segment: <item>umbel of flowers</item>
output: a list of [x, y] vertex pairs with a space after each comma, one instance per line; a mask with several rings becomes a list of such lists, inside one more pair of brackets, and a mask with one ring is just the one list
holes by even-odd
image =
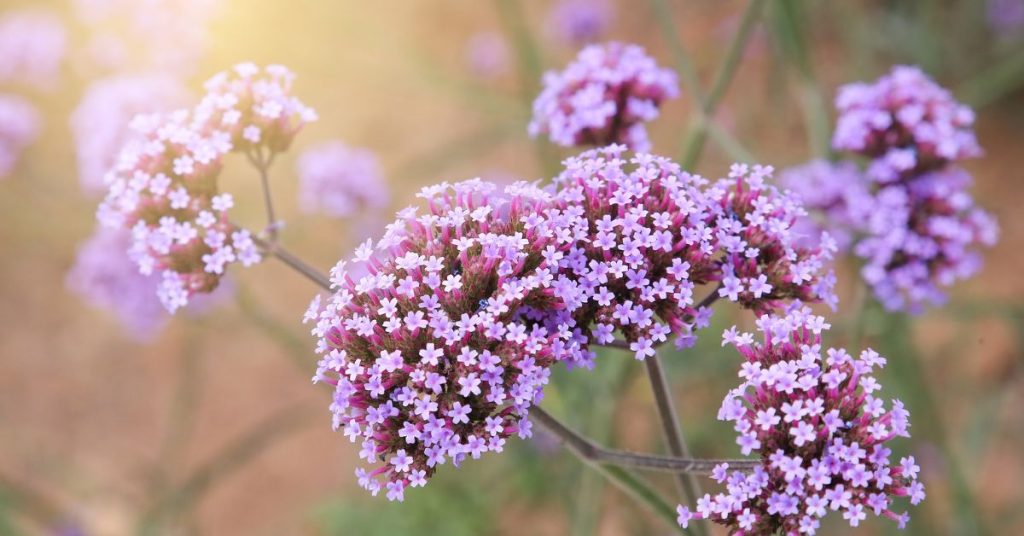
[[374, 249], [368, 243], [357, 251], [355, 267], [343, 262], [332, 273], [336, 292], [324, 302], [316, 298], [307, 317], [314, 322], [321, 362], [315, 379], [335, 385], [334, 425], [362, 446], [361, 456], [379, 468], [358, 471], [361, 484], [373, 493], [386, 488], [389, 499], [401, 499], [404, 488], [423, 484], [440, 464], [500, 449], [508, 435], [528, 433], [526, 413], [539, 398], [550, 366], [561, 361], [570, 366], [591, 366], [595, 355], [589, 345], [612, 342], [617, 331], [640, 360], [654, 354], [653, 347], [676, 335], [685, 345], [693, 340], [693, 329], [706, 325], [711, 309], [694, 301], [694, 288], [720, 282], [713, 292], [759, 312], [775, 310], [791, 300], [831, 300], [831, 276], [823, 274], [829, 250], [794, 247], [788, 228], [801, 212], [794, 199], [763, 183], [771, 168], [736, 166], [729, 178], [714, 182], [681, 171], [673, 161], [642, 153], [625, 160], [624, 146], [611, 146], [572, 158], [550, 189], [518, 182], [499, 193], [496, 186], [477, 180], [425, 189], [430, 213], [403, 210]]
[[968, 191], [972, 179], [955, 162], [977, 156], [981, 153], [973, 131], [974, 113], [915, 67], [898, 66], [873, 84], [856, 83], [842, 87], [835, 102], [840, 113], [833, 141], [834, 148], [867, 157], [866, 169], [858, 176], [847, 163], [815, 162], [792, 171], [787, 184], [806, 194], [815, 188], [818, 192], [804, 196], [809, 206], [823, 213], [830, 229], [841, 229], [840, 235], [852, 236], [852, 251], [864, 261], [862, 275], [886, 309], [919, 312], [928, 304], [941, 304], [947, 299], [943, 288], [975, 274], [982, 264], [976, 244], [993, 245], [999, 236], [995, 219], [976, 206]]
[[708, 519], [726, 526], [736, 534], [815, 534], [819, 527], [819, 518], [836, 511], [854, 528], [870, 514], [895, 519], [902, 529], [910, 516], [894, 511], [894, 498], [907, 497], [912, 505], [924, 500], [924, 487], [917, 479], [919, 469], [912, 457], [902, 458], [898, 464], [892, 463], [888, 442], [896, 437], [909, 437], [909, 414], [899, 400], [887, 404], [878, 394], [880, 386], [872, 373], [887, 361], [869, 348], [855, 358], [842, 349], [822, 349], [820, 335], [830, 325], [804, 307], [795, 307], [783, 316], [761, 316], [757, 323], [764, 341], [756, 344], [751, 333], [738, 333], [735, 327], [725, 333], [723, 344], [733, 344], [745, 359], [739, 374], [744, 383], [727, 394], [717, 417], [733, 423], [743, 455], [758, 454], [764, 463], [751, 473], [731, 471], [727, 463], [717, 466], [712, 476], [727, 489], [713, 496], [708, 494], [698, 501], [695, 512], [680, 505], [678, 522], [685, 528], [692, 518]]
[[234, 225], [227, 214], [234, 204], [231, 194], [219, 192], [218, 179], [224, 155], [232, 151], [246, 151], [269, 155], [286, 149], [302, 123], [316, 118], [314, 113], [289, 94], [292, 75], [282, 66], [270, 66], [263, 70], [247, 62], [214, 77], [205, 85], [208, 92], [194, 109], [137, 117], [132, 124], [137, 133], [121, 151], [113, 168], [105, 178], [109, 191], [98, 212], [98, 220], [107, 227], [130, 229], [132, 238], [130, 254], [143, 274], [158, 272], [161, 278], [158, 295], [165, 307], [172, 312], [187, 304], [192, 295], [211, 292], [222, 279], [227, 265], [238, 261], [247, 266], [260, 261], [260, 254], [249, 232]]
[[[642, 153], [627, 158], [623, 145], [588, 151], [565, 162], [565, 169], [555, 180], [554, 208], [582, 219], [581, 225], [562, 231], [574, 234], [575, 249], [564, 264], [559, 296], [575, 312], [576, 320], [592, 343], [610, 343], [619, 331], [639, 360], [654, 354], [654, 347], [674, 335], [680, 347], [691, 345], [695, 328], [706, 327], [711, 313], [709, 302], [722, 297], [760, 313], [776, 310], [791, 300], [836, 302], [831, 288], [835, 277], [826, 269], [833, 250], [830, 239], [812, 247], [798, 246], [791, 225], [805, 213], [796, 198], [764, 182], [771, 177], [772, 167], [733, 165], [729, 177], [714, 181], [684, 171], [668, 158]], [[698, 288], [714, 284], [704, 300], [695, 297]]]
[[316, 321], [313, 333], [319, 338], [318, 351], [322, 356], [315, 379], [335, 385], [333, 404], [334, 426], [362, 447], [360, 458], [382, 465], [373, 470], [357, 469], [360, 484], [374, 494], [385, 488], [388, 499], [401, 500], [406, 486], [421, 486], [442, 464], [501, 450], [509, 435], [529, 436], [528, 408], [539, 401], [553, 362], [569, 359], [576, 350], [568, 340], [566, 326], [544, 325], [533, 312], [561, 308], [554, 282], [558, 260], [568, 253], [572, 236], [562, 234], [565, 223], [559, 214], [544, 212], [551, 194], [521, 182], [498, 192], [493, 184], [474, 180], [422, 190], [430, 211], [420, 215], [414, 207], [402, 211], [377, 244], [376, 256], [369, 242], [357, 250], [354, 267], [342, 262], [331, 273], [336, 292], [323, 304], [316, 298], [306, 318]]
[[544, 88], [533, 104], [533, 118], [528, 128], [530, 136], [547, 135], [553, 143], [564, 146], [624, 144], [635, 151], [648, 151], [650, 146], [644, 124], [658, 116], [661, 104], [668, 99], [677, 97], [680, 91], [674, 71], [660, 67], [637, 45], [610, 42], [605, 44], [586, 46], [564, 71], [545, 73], [543, 81]]

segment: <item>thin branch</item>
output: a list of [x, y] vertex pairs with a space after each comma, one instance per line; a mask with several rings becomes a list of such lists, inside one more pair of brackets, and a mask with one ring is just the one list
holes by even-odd
[[[761, 11], [764, 0], [751, 0], [744, 13], [737, 32], [732, 41], [724, 59], [718, 70], [707, 98], [700, 102], [699, 114], [693, 120], [689, 134], [683, 148], [682, 164], [685, 169], [689, 169], [696, 165], [704, 146], [710, 128], [714, 126], [714, 115], [718, 105], [725, 94], [737, 70], [743, 52]], [[715, 141], [720, 143], [728, 140], [717, 135]], [[738, 146], [733, 145], [730, 149], [734, 150]]]
[[257, 169], [260, 175], [262, 189], [264, 200], [265, 208], [268, 220], [267, 234], [271, 242], [276, 242], [278, 230], [278, 222], [275, 215], [269, 182], [268, 171], [275, 154], [271, 154], [265, 161], [261, 150], [255, 153], [247, 151], [246, 155], [249, 160]]
[[605, 448], [571, 429], [539, 407], [535, 406], [530, 409], [530, 415], [533, 420], [558, 438], [562, 444], [577, 456], [586, 461], [655, 472], [710, 474], [716, 465], [727, 462], [731, 469], [749, 472], [761, 465], [761, 461], [736, 459], [731, 460], [695, 459], [636, 453]]
[[[691, 455], [684, 436], [672, 398], [670, 388], [657, 353], [644, 361], [652, 391], [654, 395], [657, 410], [668, 449], [673, 456], [681, 458], [690, 458]], [[701, 494], [701, 488], [694, 475], [681, 472], [676, 475], [676, 481], [682, 496], [690, 503], [694, 503]]]
[[262, 249], [264, 253], [275, 257], [307, 278], [325, 290], [332, 291], [332, 286], [329, 277], [285, 249], [277, 243], [265, 240], [261, 238], [254, 236], [253, 241]]

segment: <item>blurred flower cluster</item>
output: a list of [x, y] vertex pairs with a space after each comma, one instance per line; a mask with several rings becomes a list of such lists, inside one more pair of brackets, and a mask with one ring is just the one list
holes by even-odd
[[833, 141], [834, 148], [867, 158], [866, 167], [860, 172], [853, 162], [830, 163], [818, 160], [783, 173], [787, 185], [800, 193], [809, 207], [816, 209], [818, 223], [806, 219], [801, 225], [828, 228], [865, 263], [860, 272], [880, 302], [890, 310], [922, 311], [926, 305], [943, 303], [947, 297], [943, 288], [973, 275], [981, 266], [977, 245], [993, 246], [999, 236], [996, 222], [987, 212], [977, 207], [969, 193], [970, 175], [955, 163], [982, 154], [973, 131], [974, 113], [915, 67], [898, 66], [873, 84], [854, 83], [841, 88], [835, 102], [840, 113]]

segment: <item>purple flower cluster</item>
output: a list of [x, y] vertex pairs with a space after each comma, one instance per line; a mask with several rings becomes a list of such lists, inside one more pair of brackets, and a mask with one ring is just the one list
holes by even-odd
[[80, 184], [83, 190], [90, 193], [97, 193], [106, 190], [104, 177], [114, 164], [120, 148], [125, 145], [131, 132], [130, 121], [135, 115], [169, 111], [187, 102], [187, 90], [174, 78], [163, 74], [115, 76], [99, 80], [89, 86], [70, 119], [71, 130], [75, 141]]
[[991, 215], [976, 206], [968, 191], [972, 179], [964, 169], [952, 167], [927, 173], [906, 182], [882, 187], [874, 195], [875, 202], [863, 223], [864, 236], [855, 246], [854, 253], [866, 260], [861, 274], [887, 309], [919, 312], [925, 304], [942, 304], [946, 297], [943, 288], [973, 275], [981, 268], [981, 256], [973, 247], [978, 243], [988, 246], [994, 245], [998, 238], [998, 227]]
[[0, 94], [0, 180], [12, 172], [23, 149], [34, 141], [38, 135], [40, 128], [40, 120], [38, 112], [29, 102], [17, 96]]
[[833, 139], [834, 148], [867, 156], [872, 160], [866, 171], [869, 178], [882, 183], [888, 183], [944, 167], [948, 163], [980, 155], [981, 151], [973, 131], [974, 113], [969, 107], [956, 101], [949, 91], [938, 85], [918, 68], [910, 66], [895, 66], [892, 71], [872, 84], [854, 83], [841, 87], [835, 102], [839, 115]]
[[560, 0], [550, 11], [547, 24], [549, 32], [559, 39], [571, 45], [580, 45], [589, 43], [599, 39], [606, 34], [612, 22], [614, 15], [614, 10], [609, 0]]
[[557, 288], [558, 295], [596, 343], [610, 343], [616, 330], [621, 333], [639, 360], [654, 354], [654, 346], [676, 335], [679, 347], [693, 343], [693, 330], [706, 326], [712, 310], [694, 298], [698, 286], [718, 283], [709, 299], [726, 298], [759, 313], [774, 311], [790, 300], [824, 301], [834, 306], [833, 275], [825, 272], [833, 251], [830, 244], [812, 248], [798, 247], [791, 226], [804, 212], [797, 199], [765, 183], [772, 173], [771, 167], [734, 165], [728, 177], [714, 182], [681, 170], [677, 164], [665, 158], [641, 153], [626, 162], [623, 146], [610, 146], [567, 159], [564, 170], [556, 179], [555, 208], [575, 217], [574, 223], [560, 232], [573, 237], [575, 245], [563, 262], [566, 283]]
[[803, 244], [814, 246], [825, 231], [835, 242], [837, 251], [850, 251], [856, 238], [856, 234], [866, 218], [870, 217], [873, 200], [866, 180], [855, 164], [847, 161], [833, 163], [822, 159], [816, 159], [802, 165], [783, 170], [779, 175], [779, 183], [799, 197], [809, 213], [806, 217], [798, 219], [793, 230], [802, 236]]
[[14, 83], [31, 85], [43, 89], [51, 89], [56, 84], [60, 74], [61, 65], [66, 55], [67, 32], [63, 25], [55, 14], [43, 10], [28, 9], [17, 11], [9, 11], [0, 16], [0, 83]]
[[564, 71], [545, 73], [543, 81], [544, 88], [533, 104], [533, 118], [529, 126], [530, 136], [545, 134], [555, 143], [563, 146], [624, 144], [636, 151], [646, 151], [650, 147], [644, 123], [657, 117], [663, 100], [678, 97], [679, 91], [675, 72], [660, 67], [637, 45], [610, 42], [605, 44], [586, 46]]
[[654, 347], [676, 335], [680, 344], [692, 342], [694, 329], [706, 326], [712, 310], [693, 299], [696, 286], [719, 281], [711, 297], [726, 297], [758, 312], [773, 311], [793, 300], [833, 300], [831, 274], [822, 275], [830, 250], [795, 247], [789, 227], [802, 210], [792, 198], [765, 184], [772, 169], [735, 165], [730, 177], [713, 183], [685, 172], [665, 158], [642, 153], [624, 161], [625, 146], [611, 146], [566, 160], [566, 168], [548, 191], [520, 181], [497, 193], [497, 186], [477, 180], [425, 189], [431, 213], [420, 215], [412, 208], [402, 211], [377, 246], [377, 257], [368, 242], [356, 252], [361, 278], [341, 263], [331, 275], [337, 291], [325, 304], [315, 298], [309, 312], [323, 357], [315, 380], [335, 384], [334, 425], [363, 446], [361, 457], [386, 464], [370, 472], [359, 469], [360, 483], [374, 493], [386, 486], [389, 498], [400, 499], [406, 486], [423, 484], [446, 459], [456, 461], [500, 448], [505, 438], [518, 431], [524, 435], [528, 408], [539, 399], [551, 365], [592, 366], [595, 355], [589, 345], [610, 343], [619, 332], [639, 360], [654, 354]]
[[891, 450], [885, 445], [895, 437], [909, 437], [909, 414], [899, 400], [892, 401], [889, 409], [876, 392], [882, 387], [871, 373], [887, 361], [869, 348], [855, 358], [842, 349], [821, 350], [821, 332], [831, 327], [805, 307], [795, 307], [782, 317], [762, 316], [757, 322], [765, 342], [755, 343], [750, 333], [738, 333], [734, 327], [725, 333], [723, 343], [733, 344], [746, 359], [739, 374], [744, 382], [725, 397], [718, 416], [720, 420], [731, 421], [739, 435], [737, 442], [745, 456], [757, 451], [763, 463], [752, 472], [731, 471], [725, 462], [714, 469], [713, 478], [725, 486], [726, 491], [699, 499], [695, 512], [684, 506], [678, 507], [678, 520], [684, 528], [692, 518], [708, 519], [724, 525], [737, 534], [815, 534], [828, 511], [839, 512], [854, 528], [871, 513], [896, 520], [902, 529], [910, 517], [893, 511], [893, 498], [906, 497], [915, 505], [925, 498], [924, 486], [917, 480], [919, 469], [912, 457], [902, 458], [897, 466], [890, 461]]
[[827, 169], [824, 164], [812, 164], [818, 175], [796, 172], [789, 185], [802, 181], [802, 193], [815, 192], [809, 204], [822, 211], [835, 227], [846, 228], [852, 225], [859, 238], [852, 250], [866, 261], [861, 273], [885, 308], [920, 312], [926, 304], [941, 304], [946, 299], [942, 288], [974, 274], [982, 264], [974, 248], [976, 244], [993, 245], [999, 234], [994, 218], [975, 206], [967, 191], [971, 181], [967, 173], [953, 164], [959, 160], [981, 154], [972, 129], [973, 111], [953, 99], [949, 92], [935, 84], [917, 68], [899, 66], [873, 84], [852, 84], [841, 88], [837, 103], [840, 114], [833, 144], [836, 149], [847, 150], [869, 157], [864, 179], [858, 179], [845, 163]]
[[314, 113], [288, 94], [293, 75], [281, 66], [271, 66], [263, 70], [251, 64], [240, 64], [230, 73], [221, 73], [207, 83], [208, 93], [195, 108], [162, 115], [139, 116], [133, 123], [137, 133], [123, 149], [114, 168], [107, 174], [108, 194], [98, 210], [98, 220], [107, 227], [131, 229], [133, 241], [130, 253], [144, 275], [159, 271], [161, 278], [158, 294], [165, 307], [172, 312], [187, 304], [192, 295], [213, 291], [222, 278], [227, 265], [236, 261], [248, 266], [260, 261], [261, 256], [249, 232], [236, 227], [227, 217], [234, 200], [229, 193], [219, 193], [217, 181], [224, 155], [234, 150], [268, 157], [288, 147], [294, 135], [304, 122], [315, 118]]
[[300, 207], [307, 213], [321, 212], [334, 217], [349, 217], [368, 210], [382, 209], [389, 201], [389, 193], [376, 157], [370, 150], [359, 148], [353, 148], [340, 141], [327, 141], [308, 149], [298, 158], [299, 196]]
[[[489, 451], [501, 452], [507, 436], [529, 436], [528, 409], [540, 399], [551, 365], [567, 351], [559, 332], [534, 319], [536, 311], [547, 311], [555, 301], [553, 287], [554, 264], [569, 248], [558, 219], [545, 218], [543, 209], [550, 195], [526, 183], [516, 183], [498, 194], [490, 183], [476, 180], [427, 188], [421, 194], [429, 203], [430, 213], [418, 214], [415, 208], [404, 209], [376, 246], [384, 260], [375, 256], [370, 241], [357, 249], [354, 268], [340, 262], [331, 273], [337, 292], [324, 303], [315, 298], [306, 319], [315, 320], [321, 358], [315, 380], [335, 384], [334, 427], [362, 446], [360, 456], [369, 463], [383, 463], [374, 470], [357, 469], [358, 483], [375, 495], [384, 488], [390, 500], [401, 500], [407, 486], [421, 486], [447, 460], [458, 466], [466, 457], [476, 458]], [[365, 274], [352, 276], [352, 268]]]

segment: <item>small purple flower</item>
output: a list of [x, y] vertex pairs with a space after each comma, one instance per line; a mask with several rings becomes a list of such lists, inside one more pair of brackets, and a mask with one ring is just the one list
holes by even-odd
[[530, 136], [545, 134], [556, 144], [566, 146], [592, 145], [603, 146], [614, 143], [622, 143], [635, 150], [644, 151], [650, 147], [644, 123], [658, 117], [660, 106], [665, 100], [678, 97], [679, 91], [675, 72], [660, 67], [637, 45], [610, 42], [605, 44], [588, 46], [561, 72], [552, 71], [545, 74], [543, 81], [544, 88], [533, 104], [533, 118], [529, 126]]
[[834, 242], [838, 251], [847, 252], [851, 249], [857, 233], [865, 218], [869, 216], [873, 203], [865, 178], [853, 162], [841, 162], [833, 163], [819, 159], [782, 171], [779, 175], [780, 184], [791, 191], [801, 199], [808, 212], [807, 216], [798, 219], [794, 229], [808, 245], [817, 245], [825, 231]]

